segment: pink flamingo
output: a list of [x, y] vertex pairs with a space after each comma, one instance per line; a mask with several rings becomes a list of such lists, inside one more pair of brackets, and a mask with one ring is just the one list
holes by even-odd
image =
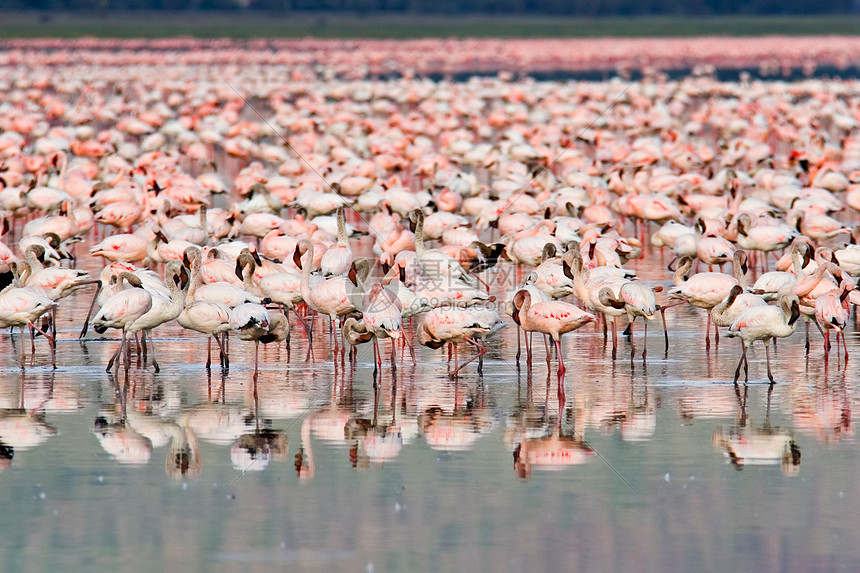
[[564, 394], [563, 380], [566, 371], [562, 355], [561, 336], [566, 333], [571, 332], [594, 320], [595, 316], [582, 310], [571, 304], [560, 301], [551, 301], [531, 303], [531, 296], [528, 290], [523, 289], [516, 293], [513, 300], [514, 311], [512, 315], [515, 321], [527, 332], [539, 332], [551, 335], [556, 345], [558, 365], [559, 400], [563, 402]]
[[[329, 317], [332, 324], [332, 331], [335, 337], [335, 354], [338, 350], [336, 318], [356, 310], [352, 295], [356, 286], [346, 277], [334, 277], [318, 283], [311, 290], [310, 283], [310, 276], [314, 252], [314, 245], [311, 241], [303, 239], [299, 242], [294, 259], [301, 264], [302, 272], [301, 289], [302, 297], [311, 309]], [[313, 342], [309, 330], [309, 354], [312, 354]], [[305, 261], [301, 263], [301, 256], [305, 256]]]
[[320, 270], [324, 276], [338, 276], [346, 274], [349, 270], [352, 262], [353, 256], [348, 241], [345, 222], [344, 207], [339, 207], [337, 211], [337, 242], [336, 246], [330, 248], [324, 253], [320, 262]]
[[734, 384], [738, 381], [742, 364], [745, 371], [745, 381], [748, 381], [748, 368], [747, 351], [750, 344], [758, 339], [764, 341], [767, 361], [767, 370], [768, 378], [772, 384], [775, 381], [771, 372], [768, 342], [772, 339], [787, 337], [794, 333], [796, 322], [800, 315], [799, 301], [795, 294], [786, 293], [780, 296], [780, 306], [756, 306], [744, 309], [729, 328], [728, 336], [732, 337], [739, 336], [742, 341], [742, 355], [737, 366], [734, 379]]
[[[23, 326], [27, 325], [32, 329], [42, 334], [49, 343], [52, 359], [52, 365], [56, 368], [55, 355], [55, 340], [53, 336], [37, 327], [34, 322], [45, 313], [56, 307], [56, 302], [44, 295], [40, 289], [20, 288], [12, 288], [0, 294], [0, 327], [20, 327], [23, 335]], [[22, 358], [21, 367], [24, 368], [25, 350], [22, 336]]]
[[259, 353], [259, 343], [281, 342], [288, 337], [290, 329], [289, 322], [284, 314], [279, 312], [271, 314], [261, 305], [253, 303], [244, 303], [231, 310], [229, 322], [230, 328], [237, 331], [240, 339], [255, 341], [255, 359], [254, 380], [258, 375]]
[[[716, 272], [705, 272], [695, 274], [685, 281], [684, 276], [692, 267], [692, 259], [688, 257], [681, 257], [673, 279], [676, 286], [669, 291], [670, 298], [683, 300], [695, 307], [709, 310], [724, 300], [734, 286], [738, 285], [744, 273], [743, 265], [740, 260], [741, 254], [737, 254], [735, 272], [738, 278]], [[711, 318], [709, 312], [706, 328], [706, 349], [710, 347], [710, 339], [709, 334]], [[715, 337], [718, 342], [718, 330]], [[667, 305], [664, 309], [675, 305]]]
[[506, 324], [494, 309], [479, 306], [465, 307], [437, 307], [427, 313], [418, 329], [417, 335], [419, 343], [430, 348], [437, 349], [448, 343], [455, 344], [464, 341], [478, 348], [478, 353], [458, 367], [451, 375], [456, 377], [461, 369], [476, 359], [479, 359], [478, 373], [482, 375], [482, 357], [486, 351], [486, 347], [478, 340], [494, 333]]
[[852, 281], [846, 278], [842, 282], [839, 289], [830, 291], [815, 298], [814, 305], [816, 322], [824, 337], [824, 343], [825, 359], [828, 355], [831, 347], [829, 337], [831, 329], [837, 332], [837, 346], [840, 335], [842, 339], [845, 359], [848, 360], [848, 354], [844, 331], [848, 323], [849, 313], [846, 307], [846, 300], [854, 286]]
[[120, 345], [109, 360], [106, 370], [109, 372], [114, 365], [118, 369], [120, 360], [124, 360], [126, 371], [130, 366], [126, 353], [126, 345], [129, 332], [138, 332], [133, 327], [135, 322], [152, 309], [152, 295], [144, 289], [140, 278], [130, 272], [124, 271], [112, 279], [120, 284], [123, 279], [134, 288], [121, 290], [108, 298], [92, 321], [93, 327], [97, 333], [102, 334], [109, 328], [122, 329], [122, 337]]
[[230, 308], [220, 302], [201, 300], [193, 303], [184, 308], [177, 318], [177, 322], [184, 328], [207, 335], [207, 354], [206, 369], [209, 370], [211, 366], [211, 340], [215, 339], [220, 351], [220, 361], [222, 369], [229, 369], [229, 359], [219, 335], [228, 332], [230, 328]]

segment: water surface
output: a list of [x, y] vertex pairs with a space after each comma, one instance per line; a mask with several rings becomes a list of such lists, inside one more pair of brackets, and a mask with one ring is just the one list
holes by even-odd
[[[0, 337], [0, 434], [6, 466], [0, 477], [7, 506], [0, 516], [2, 570], [352, 570], [380, 571], [521, 570], [853, 570], [860, 561], [857, 472], [860, 459], [853, 434], [858, 338], [853, 327], [848, 334], [849, 364], [835, 354], [825, 361], [817, 332], [807, 359], [802, 330], [779, 343], [774, 361], [775, 386], [766, 383], [763, 346], [752, 353], [749, 386], [731, 384], [740, 342], [725, 338], [705, 352], [704, 315], [683, 306], [668, 312], [671, 347], [666, 355], [658, 321], [650, 326], [646, 362], [640, 356], [644, 340], [640, 326], [630, 341], [620, 336], [619, 360], [612, 361], [600, 330], [591, 326], [565, 337], [566, 399], [560, 413], [554, 359], [549, 374], [542, 343], [535, 337], [533, 366], [516, 365], [516, 331], [512, 325], [490, 340], [482, 377], [472, 363], [457, 380], [448, 376], [444, 352], [417, 347], [417, 365], [406, 354], [394, 373], [386, 362], [375, 391], [371, 347], [361, 347], [355, 365], [331, 362], [328, 332], [317, 325], [316, 360], [305, 362], [305, 341], [295, 323], [289, 362], [286, 347], [261, 347], [261, 372], [254, 386], [253, 344], [232, 339], [230, 373], [203, 369], [207, 342], [173, 324], [156, 331], [161, 373], [140, 366], [114, 377], [103, 368], [118, 339], [76, 339], [90, 296], [82, 292], [62, 302], [57, 370], [52, 372], [45, 342], [38, 339], [35, 366], [19, 369], [19, 335]], [[669, 279], [657, 252], [637, 267], [644, 280], [664, 283]]]

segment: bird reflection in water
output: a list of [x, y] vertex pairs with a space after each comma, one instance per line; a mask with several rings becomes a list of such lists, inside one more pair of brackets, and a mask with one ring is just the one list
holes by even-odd
[[715, 430], [712, 440], [715, 447], [722, 450], [731, 463], [738, 471], [743, 470], [746, 465], [772, 465], [779, 464], [783, 474], [791, 476], [798, 473], [801, 460], [801, 452], [790, 431], [771, 425], [770, 418], [771, 399], [773, 386], [769, 387], [767, 395], [767, 406], [764, 424], [757, 426], [747, 424], [747, 404], [748, 388], [745, 384], [743, 391], [738, 392], [738, 410], [736, 424], [727, 428], [719, 427]]
[[0, 442], [0, 472], [8, 468], [11, 464], [12, 460], [14, 456], [14, 448], [2, 442]]
[[234, 469], [242, 471], [260, 471], [266, 468], [271, 460], [282, 461], [287, 460], [288, 444], [286, 435], [279, 431], [268, 428], [262, 428], [250, 434], [243, 434], [231, 445], [231, 459]]
[[0, 395], [0, 447], [8, 449], [8, 457], [5, 450], [0, 452], [0, 462], [5, 469], [11, 462], [14, 450], [25, 450], [39, 445], [58, 434], [58, 430], [46, 422], [46, 409], [50, 409], [54, 399], [54, 373], [50, 374], [48, 379], [39, 383], [33, 380], [28, 380], [23, 372], [19, 380], [10, 385], [8, 392]]
[[232, 443], [230, 452], [233, 468], [242, 472], [251, 471], [260, 471], [266, 468], [271, 460], [282, 461], [287, 460], [288, 444], [286, 434], [282, 431], [270, 428], [271, 420], [261, 420], [259, 416], [259, 401], [256, 374], [253, 378], [254, 422], [254, 432], [241, 435]]
[[[529, 374], [528, 386], [529, 390], [511, 417], [504, 439], [513, 446], [514, 471], [519, 478], [528, 479], [534, 470], [557, 470], [566, 466], [585, 464], [596, 453], [584, 440], [584, 425], [585, 417], [582, 413], [564, 409], [564, 403], [560, 404], [562, 414], [552, 413], [548, 396], [542, 406], [536, 406], [533, 401], [531, 378]], [[550, 375], [547, 371], [546, 387], [550, 387]]]
[[176, 478], [198, 476], [202, 468], [202, 460], [197, 438], [192, 429], [184, 426], [176, 426], [173, 438], [166, 460], [165, 468], [167, 475]]
[[94, 421], [93, 432], [102, 448], [115, 459], [121, 463], [130, 464], [147, 464], [151, 457], [153, 447], [151, 440], [127, 425], [124, 417], [108, 407], [100, 409], [99, 414]]
[[[426, 443], [435, 450], [461, 451], [470, 449], [481, 436], [493, 430], [496, 424], [492, 409], [488, 407], [486, 393], [483, 381], [479, 378], [478, 383], [473, 387], [464, 384], [456, 377], [452, 382], [453, 387], [450, 396], [454, 397], [452, 408], [449, 412], [439, 403], [425, 402], [422, 413], [418, 416], [418, 428]], [[465, 397], [461, 395], [461, 386], [466, 386]]]

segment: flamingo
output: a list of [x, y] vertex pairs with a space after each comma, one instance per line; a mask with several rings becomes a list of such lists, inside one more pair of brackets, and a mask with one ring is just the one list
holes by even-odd
[[840, 334], [843, 341], [844, 355], [847, 361], [848, 354], [844, 331], [848, 323], [849, 315], [845, 302], [854, 286], [853, 282], [846, 278], [842, 280], [839, 290], [835, 289], [816, 297], [814, 301], [815, 317], [816, 322], [824, 337], [825, 358], [827, 356], [831, 347], [829, 336], [831, 330], [835, 330], [838, 338]]
[[141, 261], [147, 257], [147, 247], [149, 243], [146, 239], [138, 235], [132, 234], [118, 234], [106, 238], [101, 242], [90, 248], [90, 256], [99, 256], [113, 262], [134, 262]]
[[765, 300], [775, 300], [781, 292], [790, 291], [796, 283], [805, 273], [805, 268], [812, 260], [810, 255], [811, 247], [806, 241], [798, 240], [793, 243], [790, 253], [791, 267], [793, 272], [783, 271], [770, 271], [763, 274], [757, 279], [753, 286], [753, 290], [762, 292]]
[[582, 310], [571, 304], [560, 301], [531, 302], [531, 296], [528, 290], [518, 290], [513, 299], [514, 312], [513, 317], [515, 322], [527, 332], [539, 332], [552, 336], [556, 346], [558, 365], [557, 373], [559, 386], [558, 390], [560, 402], [564, 397], [564, 378], [566, 370], [562, 355], [561, 336], [566, 333], [571, 332], [594, 320], [595, 316]]
[[[376, 283], [362, 298], [359, 310], [362, 312], [363, 322], [366, 331], [373, 335], [375, 365], [381, 370], [381, 353], [378, 346], [378, 338], [390, 338], [395, 340], [400, 337], [402, 330], [402, 316], [400, 302], [396, 295], [383, 287], [382, 283]], [[394, 342], [392, 342], [392, 353], [391, 360], [392, 370], [394, 370]]]
[[432, 280], [438, 278], [450, 280], [458, 280], [473, 288], [478, 289], [479, 283], [478, 278], [466, 271], [456, 259], [438, 250], [429, 250], [424, 247], [424, 213], [419, 208], [410, 212], [410, 220], [415, 224], [414, 239], [416, 252], [421, 270]]
[[768, 342], [774, 338], [782, 338], [790, 336], [794, 332], [796, 323], [800, 315], [800, 310], [798, 297], [791, 293], [785, 293], [780, 296], [779, 306], [756, 306], [745, 309], [729, 327], [728, 337], [740, 337], [742, 342], [742, 354], [735, 372], [734, 381], [736, 385], [739, 378], [741, 366], [744, 365], [745, 381], [748, 381], [748, 368], [747, 351], [749, 346], [756, 340], [764, 340], [766, 354], [768, 379], [774, 384], [774, 378], [771, 371]]
[[102, 334], [109, 328], [122, 329], [122, 337], [120, 345], [109, 360], [106, 370], [109, 373], [113, 365], [118, 369], [120, 360], [125, 360], [125, 367], [127, 371], [130, 365], [126, 356], [126, 346], [129, 333], [138, 332], [132, 326], [138, 319], [151, 310], [152, 306], [152, 295], [144, 289], [141, 279], [128, 271], [124, 271], [112, 279], [119, 285], [123, 279], [133, 288], [121, 290], [108, 298], [92, 321], [93, 327], [97, 333]]
[[[800, 310], [807, 318], [815, 316], [815, 298], [839, 288], [842, 277], [842, 270], [835, 264], [823, 261], [815, 268], [815, 272], [798, 279], [790, 291], [799, 297]], [[809, 337], [808, 318], [806, 328], [806, 351], [808, 355], [810, 346]]]
[[[739, 284], [743, 280], [744, 270], [744, 263], [740, 260], [745, 256], [739, 251], [734, 254], [735, 263], [734, 268], [736, 277], [732, 277], [723, 273], [713, 272], [696, 273], [684, 281], [684, 276], [692, 267], [692, 259], [683, 256], [678, 262], [678, 266], [673, 278], [675, 287], [669, 290], [669, 297], [688, 302], [695, 307], [702, 308], [708, 311], [726, 298], [732, 287]], [[706, 328], [706, 349], [710, 347], [710, 339], [709, 334], [711, 318], [709, 312]]]
[[[34, 323], [42, 315], [56, 307], [57, 303], [42, 293], [41, 289], [23, 288], [12, 288], [0, 294], [0, 327], [20, 327], [23, 334], [23, 326], [27, 326], [43, 335], [49, 344], [52, 358], [52, 366], [56, 368], [55, 353], [55, 338], [38, 327]], [[25, 348], [22, 338], [22, 358], [21, 367], [24, 368], [25, 354]]]
[[435, 308], [426, 314], [418, 329], [417, 336], [420, 344], [437, 350], [446, 343], [456, 343], [464, 341], [478, 348], [478, 353], [455, 369], [451, 376], [457, 376], [464, 367], [477, 358], [479, 360], [478, 373], [482, 375], [482, 357], [486, 351], [486, 347], [478, 340], [496, 332], [505, 325], [495, 309], [479, 306], [474, 306], [465, 308], [448, 306]]
[[189, 282], [186, 282], [182, 288], [178, 285], [183, 267], [181, 261], [171, 261], [167, 266], [165, 273], [166, 293], [163, 288], [154, 288], [143, 283], [143, 287], [149, 292], [151, 300], [150, 308], [130, 325], [129, 332], [143, 331], [145, 339], [149, 342], [152, 357], [152, 362], [155, 372], [160, 372], [160, 367], [156, 359], [155, 346], [151, 333], [154, 328], [177, 318], [183, 309]]
[[[642, 359], [647, 356], [647, 337], [648, 321], [653, 320], [655, 314], [661, 307], [657, 305], [655, 293], [662, 292], [663, 287], [647, 287], [636, 281], [628, 281], [620, 287], [618, 300], [624, 302], [624, 309], [628, 317], [628, 326], [622, 334], [629, 337], [632, 333], [632, 326], [637, 316], [643, 317], [645, 342], [643, 346]], [[664, 337], [668, 351], [668, 335], [664, 325]]]
[[320, 262], [320, 270], [323, 276], [338, 276], [346, 274], [349, 270], [353, 258], [351, 250], [348, 243], [345, 220], [344, 207], [340, 206], [337, 210], [337, 245], [326, 250]]
[[[250, 292], [246, 289], [229, 282], [219, 281], [200, 285], [205, 265], [201, 263], [202, 255], [200, 249], [195, 246], [188, 246], [183, 255], [183, 260], [191, 267], [191, 276], [187, 296], [190, 301], [206, 301], [219, 302], [231, 308], [246, 302], [258, 304], [264, 303], [265, 299]], [[245, 271], [241, 263], [245, 262], [245, 268], [254, 262], [243, 258], [242, 262], [237, 260], [236, 270], [232, 272], [234, 280], [238, 279], [244, 285], [252, 288], [252, 281], [253, 271]]]
[[230, 329], [237, 331], [240, 339], [245, 340], [253, 340], [255, 344], [255, 359], [254, 380], [258, 377], [259, 354], [259, 343], [281, 342], [289, 336], [290, 327], [289, 322], [284, 314], [279, 312], [271, 314], [263, 305], [252, 303], [244, 303], [231, 310], [229, 321]]
[[[297, 263], [301, 263], [302, 272], [301, 289], [302, 297], [311, 309], [329, 317], [332, 324], [332, 331], [335, 336], [335, 354], [338, 350], [336, 319], [356, 310], [352, 296], [355, 290], [355, 285], [346, 277], [334, 277], [318, 283], [312, 290], [310, 286], [310, 276], [312, 263], [314, 255], [314, 245], [311, 241], [304, 239], [298, 243], [295, 259]], [[313, 345], [309, 330], [309, 353], [312, 353]], [[301, 256], [305, 256], [305, 261], [301, 262]]]
[[709, 314], [713, 323], [717, 326], [721, 326], [726, 327], [730, 326], [745, 309], [758, 306], [767, 306], [767, 301], [760, 296], [750, 293], [745, 293], [743, 289], [740, 285], [734, 285], [724, 300], [711, 308]]
[[[594, 269], [586, 269], [583, 265], [583, 260], [578, 251], [572, 251], [575, 253], [572, 259], [573, 265], [571, 269], [574, 280], [574, 288], [578, 297], [588, 310], [601, 313], [604, 317], [605, 326], [609, 316], [613, 316], [612, 359], [617, 359], [617, 317], [625, 313], [625, 304], [620, 297], [620, 289], [629, 281], [619, 273], [620, 269], [613, 271], [606, 270], [615, 267], [598, 267]], [[606, 338], [606, 331], [604, 327], [604, 342]]]
[[206, 369], [209, 370], [211, 366], [211, 339], [215, 339], [220, 351], [220, 361], [222, 369], [229, 369], [229, 358], [219, 337], [222, 334], [230, 330], [230, 308], [220, 302], [200, 300], [185, 307], [177, 317], [177, 322], [184, 328], [202, 333], [208, 336]]

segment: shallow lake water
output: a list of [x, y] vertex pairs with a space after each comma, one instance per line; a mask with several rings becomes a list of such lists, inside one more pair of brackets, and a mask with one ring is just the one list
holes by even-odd
[[[76, 339], [91, 295], [83, 291], [64, 301], [59, 312], [58, 368], [52, 372], [45, 340], [37, 339], [34, 367], [19, 368], [20, 337], [0, 335], [0, 438], [5, 468], [0, 475], [6, 506], [0, 517], [2, 570], [270, 570], [275, 569], [393, 571], [482, 570], [680, 571], [699, 570], [853, 571], [860, 560], [859, 453], [854, 436], [857, 383], [858, 338], [853, 326], [848, 334], [849, 362], [834, 352], [826, 362], [814, 327], [809, 357], [804, 353], [803, 326], [772, 353], [776, 385], [767, 384], [763, 346], [751, 354], [749, 385], [731, 383], [740, 350], [739, 340], [723, 338], [705, 352], [704, 314], [684, 306], [667, 311], [670, 347], [666, 354], [659, 321], [650, 324], [645, 362], [641, 324], [630, 339], [619, 335], [619, 358], [613, 361], [600, 329], [590, 325], [564, 338], [565, 400], [560, 410], [554, 357], [549, 371], [542, 343], [535, 337], [533, 365], [515, 361], [517, 333], [513, 323], [489, 340], [481, 377], [474, 362], [456, 380], [447, 376], [446, 353], [417, 346], [414, 365], [407, 351], [394, 372], [386, 360], [375, 387], [371, 346], [360, 346], [355, 364], [332, 362], [328, 329], [318, 321], [314, 361], [305, 361], [306, 342], [295, 320], [290, 357], [284, 345], [260, 347], [260, 377], [253, 379], [254, 344], [231, 339], [229, 373], [204, 368], [207, 341], [172, 324], [155, 331], [161, 371], [136, 366], [114, 378], [103, 367], [119, 341], [115, 338]], [[670, 284], [666, 261], [654, 252], [629, 265], [654, 284]]]

